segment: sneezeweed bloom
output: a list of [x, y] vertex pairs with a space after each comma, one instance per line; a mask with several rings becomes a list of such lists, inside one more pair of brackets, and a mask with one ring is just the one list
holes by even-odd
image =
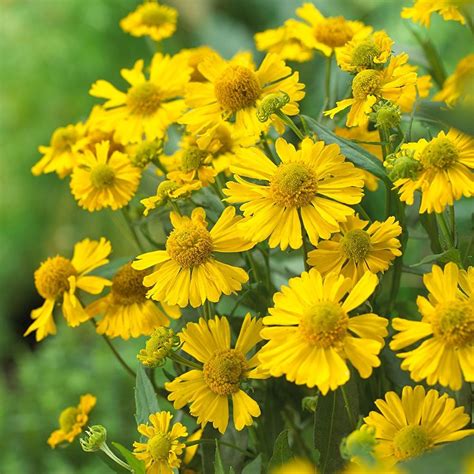
[[417, 382], [423, 380], [432, 385], [439, 383], [454, 390], [459, 390], [464, 380], [468, 382], [474, 382], [474, 361], [472, 356], [474, 347], [474, 307], [473, 303], [474, 275], [474, 268], [470, 267], [468, 272], [459, 269], [455, 263], [451, 262], [442, 269], [434, 264], [431, 273], [425, 274], [423, 278], [424, 283], [429, 292], [428, 297], [418, 296], [417, 304], [422, 317], [422, 321], [415, 321], [398, 318], [393, 319], [392, 324], [397, 333], [390, 344], [390, 349], [397, 351], [423, 340], [420, 346], [397, 355], [403, 359], [401, 368], [409, 371], [411, 378]]
[[136, 458], [144, 462], [147, 474], [173, 474], [174, 470], [180, 467], [181, 463], [181, 456], [185, 448], [185, 444], [179, 439], [187, 437], [188, 433], [186, 427], [179, 422], [171, 424], [173, 416], [170, 412], [164, 411], [149, 415], [149, 423], [145, 424], [140, 424], [137, 429], [140, 434], [148, 439], [144, 442], [133, 442], [134, 454]]
[[179, 409], [190, 403], [190, 413], [197, 418], [198, 423], [204, 425], [209, 422], [223, 434], [226, 430], [229, 420], [229, 402], [232, 402], [234, 427], [239, 431], [252, 424], [254, 418], [260, 416], [260, 409], [257, 403], [241, 389], [241, 385], [245, 380], [266, 378], [265, 374], [258, 369], [258, 354], [248, 357], [247, 355], [261, 339], [259, 333], [262, 327], [261, 321], [246, 314], [235, 347], [231, 349], [231, 334], [229, 322], [226, 317], [216, 317], [207, 322], [201, 317], [198, 323], [188, 323], [179, 336], [183, 343], [182, 350], [204, 365], [201, 369], [194, 369], [178, 377], [164, 386], [170, 393], [168, 399], [174, 402], [174, 408]]
[[379, 354], [384, 344], [383, 338], [387, 335], [386, 327], [388, 323], [386, 319], [371, 313], [350, 317], [348, 313], [363, 304], [373, 292], [378, 283], [377, 276], [367, 271], [354, 287], [350, 279], [330, 272], [325, 278], [314, 268], [300, 276], [289, 280], [289, 286], [282, 286], [282, 291], [274, 295], [274, 307], [269, 310], [270, 316], [263, 318], [264, 328], [260, 335], [269, 342], [261, 349], [259, 358], [262, 370], [268, 370], [272, 376], [277, 377], [284, 375], [288, 381], [311, 387], [317, 386], [323, 395], [346, 383], [350, 377], [349, 362], [356, 368], [362, 378], [369, 378], [374, 367], [380, 366]]
[[70, 443], [82, 432], [83, 428], [87, 423], [89, 418], [89, 414], [96, 404], [96, 397], [90, 394], [81, 395], [79, 405], [68, 407], [62, 411], [59, 417], [59, 429], [54, 431], [50, 436], [47, 442], [53, 448], [64, 442]]
[[181, 55], [185, 57], [188, 65], [192, 70], [190, 78], [190, 81], [195, 82], [206, 82], [207, 80], [202, 74], [199, 70], [199, 66], [205, 59], [209, 57], [219, 55], [216, 51], [208, 46], [205, 45], [194, 48], [186, 49], [182, 49], [177, 55], [177, 57]]
[[431, 16], [434, 12], [440, 14], [445, 21], [452, 20], [459, 22], [464, 25], [466, 20], [459, 8], [464, 3], [468, 3], [467, 1], [461, 0], [414, 0], [414, 5], [411, 7], [406, 7], [402, 9], [401, 16], [402, 18], [409, 19], [426, 27], [430, 26]]
[[399, 237], [402, 231], [398, 222], [392, 215], [384, 222], [375, 221], [368, 226], [369, 222], [361, 219], [357, 216], [349, 216], [346, 222], [340, 224], [340, 232], [332, 235], [330, 240], [324, 240], [319, 242], [316, 249], [309, 252], [308, 257], [308, 263], [315, 268], [324, 276], [331, 272], [351, 278], [354, 284], [367, 272], [377, 273], [386, 271], [394, 259], [401, 255]]
[[[289, 246], [294, 249], [302, 247], [302, 225], [306, 231], [312, 244], [317, 244], [319, 238], [328, 239], [332, 233], [339, 231], [340, 223], [346, 221], [354, 212], [350, 205], [359, 203], [362, 198], [363, 188], [362, 173], [342, 156], [338, 145], [332, 144], [327, 146], [321, 141], [315, 143], [309, 137], [302, 141], [300, 151], [280, 137], [276, 142], [276, 151], [281, 161], [277, 166], [262, 151], [256, 148], [241, 149], [237, 154], [238, 158], [231, 169], [236, 175], [237, 182], [229, 182], [223, 192], [228, 196], [226, 200], [231, 203], [242, 203], [241, 208], [245, 218], [240, 227], [245, 236], [259, 242], [269, 238], [269, 244], [271, 248], [279, 246], [283, 250]], [[265, 183], [247, 181], [243, 178], [248, 178]]]
[[446, 394], [441, 395], [435, 390], [430, 390], [426, 393], [424, 387], [420, 386], [411, 387], [407, 386], [403, 388], [401, 399], [395, 392], [389, 392], [385, 394], [385, 400], [379, 399], [374, 402], [381, 413], [372, 410], [363, 421], [369, 426], [375, 428], [378, 441], [376, 449], [377, 457], [382, 461], [392, 464], [412, 458], [431, 450], [438, 445], [459, 440], [474, 433], [473, 429], [461, 429], [469, 423], [469, 415], [464, 413], [462, 407], [455, 408], [455, 400]]
[[[256, 113], [259, 104], [267, 95], [277, 92], [285, 92], [290, 98], [290, 102], [281, 110], [288, 115], [296, 115], [299, 111], [298, 103], [305, 95], [303, 91], [304, 84], [298, 82], [299, 78], [298, 72], [293, 72], [280, 57], [274, 54], [267, 54], [260, 67], [256, 69], [251, 58], [250, 54], [239, 54], [230, 61], [226, 61], [217, 55], [206, 58], [199, 66], [199, 70], [209, 82], [192, 82], [188, 85], [186, 95], [186, 104], [192, 109], [181, 118], [179, 122], [186, 125], [189, 132], [199, 136], [203, 135], [203, 140], [208, 143], [212, 138], [217, 127], [224, 121], [234, 121], [236, 132], [246, 132], [258, 139], [262, 131], [269, 129], [269, 123], [263, 123], [258, 120]], [[277, 122], [278, 126], [282, 129], [281, 122]]]
[[49, 258], [41, 264], [34, 274], [35, 285], [38, 292], [45, 300], [44, 304], [31, 312], [31, 317], [34, 321], [25, 332], [25, 337], [35, 330], [36, 340], [40, 341], [51, 334], [56, 334], [56, 327], [53, 316], [54, 307], [56, 303], [62, 303], [62, 312], [69, 326], [75, 327], [91, 318], [89, 317], [76, 295], [76, 290], [80, 289], [90, 294], [100, 294], [104, 288], [112, 283], [108, 280], [102, 277], [87, 275], [93, 270], [108, 263], [108, 257], [111, 251], [111, 243], [102, 237], [99, 241], [83, 240], [75, 245], [72, 260], [59, 255]]
[[147, 289], [142, 284], [143, 279], [150, 271], [139, 271], [132, 268], [131, 263], [127, 263], [119, 269], [113, 278], [110, 293], [87, 306], [86, 311], [92, 317], [102, 315], [102, 319], [97, 323], [97, 333], [106, 335], [112, 338], [119, 337], [126, 340], [131, 337], [135, 338], [145, 335], [150, 335], [156, 327], [169, 326], [170, 318], [175, 319], [179, 318], [181, 314], [178, 307], [172, 307], [163, 303], [160, 308], [153, 302], [146, 298]]
[[429, 141], [422, 139], [415, 143], [409, 143], [402, 146], [401, 154], [405, 154], [409, 151], [413, 152], [413, 159], [419, 162], [420, 168], [418, 173], [413, 177], [402, 178], [395, 181], [394, 186], [398, 188], [401, 200], [409, 205], [414, 205], [414, 194], [418, 189], [421, 193], [420, 213], [441, 213], [447, 206], [452, 204], [463, 196], [470, 197], [474, 195], [474, 183], [472, 171], [474, 167], [474, 139], [454, 129], [450, 129], [447, 133], [441, 131], [436, 137]]
[[145, 366], [152, 368], [160, 367], [165, 363], [167, 358], [179, 347], [180, 343], [179, 337], [174, 332], [171, 328], [159, 327], [153, 331], [146, 343], [145, 348], [140, 350], [139, 354], [137, 355], [137, 359]]
[[154, 0], [146, 0], [143, 4], [139, 5], [136, 9], [120, 21], [121, 29], [135, 37], [148, 36], [155, 41], [160, 41], [173, 35], [176, 29], [178, 13], [174, 8], [160, 4]]
[[74, 125], [69, 125], [56, 129], [52, 135], [50, 145], [48, 146], [40, 146], [39, 151], [43, 156], [32, 168], [33, 175], [37, 176], [41, 174], [56, 172], [59, 177], [63, 178], [71, 173], [76, 164], [79, 152], [85, 147], [88, 142], [86, 134], [86, 126], [82, 123], [78, 123]]
[[137, 191], [141, 176], [141, 169], [133, 165], [127, 155], [118, 151], [110, 152], [110, 144], [107, 140], [96, 145], [95, 152], [88, 150], [79, 158], [78, 163], [72, 174], [70, 183], [71, 191], [79, 206], [91, 212], [97, 211], [108, 207], [114, 210], [120, 209], [129, 203]]
[[90, 95], [108, 100], [103, 105], [104, 111], [98, 121], [114, 128], [116, 138], [124, 144], [141, 142], [145, 134], [147, 141], [163, 137], [168, 126], [177, 121], [185, 107], [184, 101], [180, 98], [188, 81], [191, 70], [188, 66], [184, 57], [164, 55], [157, 53], [152, 58], [148, 80], [143, 73], [144, 64], [143, 60], [138, 60], [132, 69], [121, 69], [121, 75], [131, 85], [126, 92], [119, 91], [110, 83], [104, 80], [98, 80], [91, 86]]
[[227, 207], [223, 212], [211, 230], [207, 230], [206, 213], [201, 207], [193, 210], [191, 217], [183, 216], [171, 211], [170, 218], [174, 229], [168, 237], [166, 243], [166, 250], [160, 250], [139, 255], [132, 266], [140, 271], [154, 266], [154, 271], [143, 279], [143, 284], [150, 288], [146, 297], [171, 305], [198, 307], [208, 301], [217, 302], [222, 294], [228, 295], [240, 290], [242, 286], [248, 279], [248, 275], [243, 269], [220, 262], [213, 256], [219, 252], [241, 252], [252, 248], [255, 244], [241, 237], [237, 226], [242, 217], [236, 216], [234, 207]]
[[362, 38], [353, 39], [337, 50], [336, 55], [337, 63], [342, 70], [347, 72], [356, 73], [366, 69], [382, 69], [391, 56], [391, 49], [394, 42], [384, 31], [379, 31]]

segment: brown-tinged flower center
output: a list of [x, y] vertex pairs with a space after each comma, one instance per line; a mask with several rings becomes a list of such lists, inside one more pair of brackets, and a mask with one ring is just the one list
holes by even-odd
[[120, 268], [112, 280], [111, 295], [114, 304], [126, 306], [146, 301], [146, 294], [147, 290], [143, 285], [143, 279], [149, 272], [146, 270], [136, 270], [132, 268], [131, 263], [128, 263]]
[[354, 49], [352, 53], [351, 64], [359, 70], [375, 68], [376, 64], [374, 60], [381, 52], [379, 47], [371, 40], [366, 40], [357, 45]]
[[464, 347], [474, 342], [474, 303], [471, 299], [464, 301], [455, 301], [440, 303], [435, 309], [435, 316], [432, 321], [433, 330], [435, 335], [442, 337], [445, 342], [456, 347]]
[[369, 95], [379, 95], [380, 91], [381, 83], [381, 75], [379, 71], [371, 69], [367, 69], [360, 72], [354, 77], [352, 84], [352, 91], [354, 99], [365, 99]]
[[130, 111], [130, 113], [134, 115], [147, 116], [154, 114], [160, 106], [161, 102], [161, 94], [159, 88], [154, 84], [150, 82], [144, 82], [144, 83], [136, 85], [130, 88], [127, 95], [127, 105]]
[[203, 371], [204, 381], [213, 392], [220, 395], [230, 395], [237, 392], [240, 388], [240, 383], [246, 368], [246, 362], [245, 358], [241, 352], [234, 349], [229, 349], [217, 353], [204, 364]]
[[35, 272], [34, 277], [35, 285], [38, 292], [44, 299], [55, 299], [60, 296], [66, 291], [69, 290], [69, 283], [68, 279], [70, 276], [77, 275], [77, 272], [70, 260], [61, 256], [49, 257]]
[[408, 425], [400, 430], [395, 436], [393, 442], [394, 455], [400, 460], [404, 460], [418, 456], [432, 448], [432, 442], [425, 428], [419, 425]]
[[353, 32], [348, 22], [341, 16], [336, 17], [329, 17], [325, 19], [316, 26], [314, 30], [314, 35], [316, 40], [332, 48], [344, 46], [353, 36]]
[[420, 161], [425, 168], [435, 167], [441, 169], [446, 169], [453, 165], [459, 159], [459, 153], [457, 148], [450, 139], [443, 137], [433, 139], [425, 148], [420, 155]]
[[208, 154], [208, 152], [201, 150], [196, 146], [191, 146], [186, 149], [182, 155], [181, 166], [184, 172], [188, 172], [196, 170], [202, 165], [204, 161]]
[[345, 234], [341, 241], [341, 247], [344, 253], [347, 258], [353, 260], [357, 263], [361, 262], [366, 258], [370, 251], [371, 247], [371, 243], [369, 234], [365, 231], [361, 229], [352, 229]]
[[104, 163], [100, 163], [91, 169], [90, 175], [90, 179], [93, 186], [97, 189], [101, 189], [109, 187], [113, 185], [115, 181], [115, 172], [113, 168], [109, 165]]

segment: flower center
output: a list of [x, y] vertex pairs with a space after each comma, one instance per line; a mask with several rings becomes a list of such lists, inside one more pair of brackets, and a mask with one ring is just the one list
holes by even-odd
[[434, 167], [441, 169], [447, 169], [457, 161], [459, 156], [457, 148], [448, 138], [440, 137], [432, 140], [424, 149], [420, 156], [420, 160], [425, 168]]
[[329, 301], [323, 301], [315, 304], [303, 315], [299, 327], [304, 337], [312, 344], [325, 348], [336, 345], [342, 341], [346, 335], [348, 326], [349, 318], [342, 308], [336, 303]]
[[51, 144], [55, 151], [60, 153], [62, 152], [69, 151], [76, 142], [78, 138], [78, 134], [74, 128], [68, 128], [64, 127], [58, 129], [53, 133], [52, 137]]
[[111, 293], [114, 304], [125, 306], [131, 305], [137, 303], [143, 303], [146, 299], [146, 294], [147, 290], [143, 285], [143, 279], [149, 272], [146, 270], [136, 270], [132, 268], [131, 263], [128, 263], [120, 268], [114, 277], [112, 281]]
[[226, 153], [231, 151], [233, 146], [233, 142], [232, 137], [228, 129], [224, 126], [220, 126], [216, 128], [215, 136], [220, 143], [220, 147], [216, 153], [218, 155]]
[[361, 229], [352, 229], [345, 234], [341, 241], [341, 246], [343, 251], [347, 258], [351, 259], [358, 263], [362, 261], [366, 258], [369, 253], [371, 248], [371, 244], [369, 234], [365, 231]]
[[432, 443], [426, 431], [422, 426], [416, 425], [408, 425], [400, 430], [395, 436], [393, 442], [394, 455], [400, 460], [408, 459], [419, 455], [431, 449]]
[[290, 207], [303, 207], [309, 204], [315, 196], [317, 192], [317, 179], [314, 173], [305, 163], [295, 162], [280, 164], [270, 184], [270, 194], [275, 203], [281, 206]]
[[217, 353], [204, 364], [203, 371], [204, 380], [213, 393], [220, 395], [230, 395], [237, 392], [240, 388], [240, 382], [243, 378], [243, 374], [246, 369], [246, 362], [242, 353], [234, 349], [229, 349]]
[[61, 430], [65, 433], [69, 433], [76, 422], [77, 416], [79, 412], [76, 407], [69, 407], [62, 411], [59, 417], [59, 425]]
[[161, 96], [160, 91], [157, 86], [149, 82], [146, 82], [130, 88], [127, 95], [127, 106], [129, 107], [131, 114], [145, 116], [154, 114], [159, 107], [161, 102]]
[[35, 271], [34, 276], [35, 285], [38, 292], [44, 299], [55, 299], [69, 289], [69, 283], [68, 279], [70, 276], [77, 275], [77, 271], [73, 266], [70, 260], [61, 256], [57, 256], [55, 257], [49, 258]]
[[130, 157], [134, 165], [143, 168], [145, 168], [149, 163], [157, 161], [159, 157], [163, 152], [163, 140], [157, 139], [155, 140], [142, 142], [138, 147], [135, 154]]
[[315, 28], [314, 32], [315, 38], [320, 42], [333, 48], [344, 46], [353, 37], [353, 33], [347, 21], [341, 16], [336, 17], [328, 17]]
[[366, 41], [362, 42], [354, 48], [351, 61], [352, 65], [360, 69], [371, 69], [377, 66], [374, 62], [374, 60], [381, 52], [377, 45], [371, 40]]
[[157, 27], [162, 25], [167, 22], [171, 21], [170, 16], [161, 8], [157, 4], [149, 3], [147, 8], [141, 13], [141, 20], [144, 25], [149, 26], [153, 26]]
[[474, 342], [474, 311], [472, 299], [465, 301], [453, 301], [439, 304], [436, 308], [436, 318], [432, 320], [433, 329], [435, 334], [442, 337], [451, 345], [458, 347], [464, 347]]
[[224, 109], [234, 112], [249, 107], [254, 106], [261, 93], [261, 89], [254, 73], [246, 67], [238, 65], [227, 67], [215, 83], [215, 94], [217, 99]]
[[161, 198], [165, 198], [169, 196], [169, 194], [178, 189], [179, 185], [175, 182], [170, 180], [163, 180], [159, 185], [157, 191], [157, 195], [161, 197]]
[[164, 460], [168, 458], [171, 447], [171, 441], [169, 438], [169, 436], [163, 433], [159, 432], [148, 441], [148, 448], [152, 457], [156, 461], [160, 461]]
[[186, 149], [182, 156], [181, 162], [181, 166], [184, 172], [188, 172], [196, 170], [201, 166], [208, 154], [206, 151], [201, 150], [195, 146], [191, 146]]
[[213, 248], [212, 240], [209, 231], [202, 226], [191, 223], [188, 223], [186, 226], [178, 228], [172, 231], [166, 242], [166, 249], [170, 256], [182, 267], [187, 268], [200, 265], [208, 261], [211, 256]]
[[352, 83], [352, 87], [353, 97], [357, 99], [365, 99], [369, 95], [378, 95], [380, 90], [381, 84], [381, 77], [379, 71], [371, 69], [367, 69], [360, 72], [355, 76]]
[[104, 163], [100, 163], [91, 170], [90, 177], [92, 185], [97, 189], [101, 189], [109, 187], [114, 184], [115, 178], [115, 173], [114, 169], [110, 166]]

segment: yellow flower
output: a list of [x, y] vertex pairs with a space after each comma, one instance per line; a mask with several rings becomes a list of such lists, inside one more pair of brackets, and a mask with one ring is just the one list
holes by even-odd
[[406, 470], [385, 461], [381, 462], [377, 461], [370, 464], [365, 463], [361, 463], [351, 462], [342, 470], [340, 474], [408, 474]]
[[258, 138], [263, 130], [268, 129], [269, 123], [261, 123], [257, 117], [257, 108], [260, 102], [268, 95], [280, 91], [289, 95], [291, 101], [281, 110], [288, 115], [296, 115], [299, 111], [298, 103], [304, 96], [304, 84], [298, 82], [299, 78], [298, 72], [293, 73], [281, 58], [274, 54], [267, 54], [257, 71], [249, 54], [239, 54], [230, 61], [226, 61], [217, 55], [206, 58], [199, 66], [199, 70], [209, 82], [191, 82], [188, 86], [186, 94], [186, 104], [192, 109], [181, 118], [179, 122], [186, 125], [189, 132], [195, 135], [204, 135], [204, 140], [208, 143], [213, 137], [215, 130], [224, 121], [235, 120], [235, 128], [238, 133], [245, 132]]
[[26, 336], [36, 330], [36, 340], [40, 341], [49, 335], [56, 333], [56, 327], [53, 317], [54, 304], [62, 301], [62, 312], [69, 326], [76, 327], [81, 323], [90, 319], [76, 295], [76, 290], [80, 289], [90, 294], [99, 294], [107, 286], [111, 284], [109, 280], [96, 276], [88, 276], [87, 273], [109, 262], [108, 257], [111, 251], [111, 244], [103, 237], [99, 241], [83, 240], [75, 245], [73, 257], [71, 260], [59, 255], [48, 258], [34, 273], [35, 286], [38, 292], [45, 300], [44, 304], [31, 312], [31, 317], [34, 321], [24, 334]]
[[188, 434], [185, 426], [178, 422], [171, 425], [172, 414], [166, 410], [149, 415], [149, 420], [150, 424], [140, 424], [137, 429], [143, 437], [148, 438], [146, 442], [134, 442], [134, 454], [140, 460], [144, 461], [147, 474], [173, 474], [174, 470], [180, 467], [181, 463], [180, 457], [185, 449], [185, 444], [179, 438], [187, 437]]
[[168, 399], [174, 402], [174, 408], [179, 409], [189, 403], [191, 415], [197, 417], [197, 423], [204, 425], [209, 422], [223, 434], [226, 430], [229, 420], [229, 400], [232, 404], [234, 427], [239, 431], [252, 424], [252, 419], [260, 415], [260, 409], [257, 403], [241, 389], [241, 383], [246, 380], [266, 377], [257, 367], [258, 363], [257, 353], [248, 359], [247, 355], [261, 339], [259, 333], [262, 326], [261, 321], [246, 314], [235, 347], [231, 348], [231, 335], [229, 323], [226, 317], [216, 317], [208, 322], [201, 318], [198, 323], [188, 323], [180, 335], [184, 351], [203, 364], [202, 369], [195, 369], [185, 373], [169, 383], [165, 384], [165, 388], [170, 392]]
[[423, 278], [424, 283], [429, 292], [428, 299], [418, 295], [417, 304], [422, 317], [422, 321], [415, 321], [398, 318], [393, 319], [392, 324], [397, 333], [390, 344], [391, 349], [399, 350], [423, 340], [419, 346], [407, 352], [398, 354], [403, 360], [401, 368], [410, 371], [411, 378], [417, 382], [425, 379], [430, 386], [439, 383], [444, 386], [448, 386], [453, 390], [459, 390], [464, 380], [474, 383], [474, 360], [472, 356], [474, 347], [474, 268], [470, 267], [468, 271], [459, 270], [456, 264], [449, 262], [443, 270], [434, 264], [431, 273], [425, 274]]
[[315, 268], [323, 275], [333, 272], [351, 278], [354, 284], [368, 271], [374, 273], [383, 272], [388, 269], [392, 261], [402, 253], [399, 249], [401, 245], [397, 238], [403, 230], [392, 215], [384, 222], [375, 221], [365, 230], [369, 222], [362, 220], [357, 216], [349, 216], [347, 222], [340, 224], [340, 233], [334, 234], [330, 240], [320, 241], [316, 249], [308, 253], [308, 263]]
[[[270, 247], [280, 246], [283, 251], [289, 246], [294, 249], [302, 247], [302, 225], [306, 231], [312, 244], [317, 244], [319, 238], [327, 239], [333, 233], [338, 231], [340, 222], [344, 222], [355, 212], [348, 205], [360, 203], [363, 192], [362, 173], [344, 158], [336, 144], [325, 146], [322, 141], [314, 142], [308, 138], [303, 140], [300, 150], [296, 150], [293, 145], [287, 143], [282, 137], [276, 141], [276, 150], [281, 162], [277, 166], [257, 148], [242, 149], [237, 153], [237, 161], [231, 168], [236, 175], [237, 182], [228, 182], [224, 193], [228, 196], [227, 201], [233, 203], [245, 202], [240, 206], [246, 218], [240, 227], [246, 236], [258, 243], [268, 238]], [[264, 184], [247, 181], [241, 177], [264, 181]]]
[[420, 455], [430, 450], [436, 445], [461, 439], [474, 433], [474, 430], [460, 429], [469, 423], [469, 415], [465, 414], [462, 407], [455, 408], [455, 401], [446, 394], [441, 395], [435, 390], [430, 390], [426, 393], [424, 387], [420, 386], [411, 387], [407, 386], [403, 388], [401, 399], [395, 392], [389, 392], [385, 394], [385, 400], [378, 399], [375, 403], [380, 412], [372, 411], [364, 419], [366, 424], [376, 429], [376, 437], [379, 441], [376, 450], [379, 458], [389, 464], [394, 464]]
[[270, 474], [316, 474], [320, 471], [309, 461], [305, 459], [297, 458], [291, 460], [276, 468], [270, 469]]
[[207, 80], [202, 74], [199, 69], [199, 66], [206, 58], [214, 56], [218, 56], [218, 53], [209, 46], [204, 45], [195, 48], [185, 49], [181, 50], [176, 56], [184, 56], [186, 59], [188, 65], [192, 70], [190, 78], [190, 81], [195, 82], [206, 82]]
[[120, 21], [120, 26], [122, 30], [136, 37], [147, 36], [156, 41], [160, 41], [173, 35], [176, 29], [178, 13], [174, 8], [160, 4], [154, 0], [146, 0], [143, 4], [139, 5], [136, 9]]
[[413, 7], [404, 7], [401, 13], [401, 17], [407, 19], [411, 19], [415, 22], [419, 23], [424, 26], [429, 27], [432, 13], [439, 13], [445, 21], [452, 20], [457, 21], [464, 25], [466, 21], [464, 16], [458, 8], [468, 1], [458, 0], [415, 0]]
[[421, 169], [415, 177], [398, 179], [394, 182], [394, 186], [399, 189], [400, 199], [410, 205], [414, 205], [414, 192], [420, 190], [421, 196], [420, 213], [441, 213], [447, 205], [452, 205], [455, 200], [459, 200], [463, 196], [470, 197], [474, 195], [474, 183], [472, 171], [474, 167], [474, 139], [454, 129], [450, 129], [447, 134], [442, 131], [434, 138], [429, 141], [422, 139], [415, 143], [409, 143], [402, 146], [402, 153], [413, 152], [413, 158], [421, 164]]
[[143, 60], [138, 60], [132, 69], [121, 69], [121, 75], [131, 85], [126, 92], [121, 92], [110, 83], [103, 80], [96, 81], [91, 87], [90, 95], [107, 99], [103, 106], [105, 110], [97, 120], [115, 129], [116, 139], [125, 144], [141, 142], [145, 133], [147, 141], [163, 137], [167, 127], [179, 118], [185, 107], [184, 101], [176, 97], [181, 96], [188, 81], [191, 70], [187, 65], [186, 60], [183, 56], [171, 56], [157, 53], [152, 57], [149, 80], [145, 77], [143, 70], [144, 64]]
[[142, 283], [143, 279], [150, 271], [138, 271], [133, 269], [130, 262], [120, 268], [113, 278], [110, 293], [104, 297], [90, 304], [86, 309], [87, 313], [92, 317], [99, 315], [104, 315], [97, 325], [97, 333], [106, 335], [113, 338], [120, 337], [125, 340], [131, 337], [136, 338], [143, 335], [150, 335], [156, 327], [169, 325], [169, 318], [178, 319], [181, 314], [178, 307], [171, 307], [163, 303], [161, 310], [153, 302], [146, 298], [146, 289]]
[[444, 83], [442, 88], [433, 98], [433, 100], [446, 102], [450, 106], [454, 106], [459, 102], [463, 104], [473, 104], [474, 100], [474, 54], [470, 54], [461, 60], [457, 65], [453, 74], [448, 77]]
[[386, 99], [398, 104], [405, 110], [410, 108], [416, 99], [416, 94], [417, 74], [413, 71], [411, 66], [405, 67], [409, 57], [404, 53], [400, 55], [392, 57], [387, 67], [383, 70], [369, 69], [363, 70], [356, 75], [352, 82], [352, 98], [338, 101], [336, 107], [325, 112], [324, 115], [334, 118], [335, 114], [351, 106], [351, 109], [348, 115], [346, 125], [350, 127], [367, 123], [368, 119], [367, 115], [371, 112], [374, 105], [379, 99]]
[[32, 173], [36, 176], [47, 173], [56, 172], [59, 177], [63, 178], [71, 173], [75, 166], [77, 161], [79, 151], [87, 144], [88, 140], [86, 136], [86, 128], [82, 122], [74, 125], [69, 125], [56, 129], [52, 135], [50, 145], [48, 146], [40, 146], [39, 149], [43, 156], [32, 168]]
[[172, 305], [199, 307], [207, 300], [217, 302], [223, 293], [227, 295], [239, 291], [248, 278], [247, 273], [242, 269], [218, 261], [213, 254], [217, 252], [241, 252], [252, 248], [255, 244], [240, 237], [236, 227], [241, 218], [235, 215], [234, 207], [227, 207], [223, 212], [211, 230], [207, 230], [206, 213], [201, 207], [193, 210], [191, 217], [181, 216], [172, 211], [170, 216], [174, 229], [168, 237], [166, 243], [166, 250], [160, 250], [139, 255], [132, 266], [139, 271], [155, 266], [155, 270], [143, 280], [144, 285], [150, 288], [146, 297]]
[[[349, 317], [348, 313], [365, 302], [375, 289], [378, 282], [377, 276], [367, 271], [356, 285], [352, 286], [351, 279], [330, 272], [325, 278], [314, 268], [300, 276], [289, 280], [289, 286], [283, 286], [282, 291], [274, 295], [274, 307], [269, 310], [270, 316], [263, 318], [264, 328], [260, 335], [269, 341], [260, 351], [261, 370], [268, 370], [273, 377], [284, 375], [288, 381], [311, 387], [317, 386], [323, 395], [346, 383], [351, 376], [347, 361], [355, 367], [362, 378], [369, 378], [374, 367], [380, 366], [379, 354], [384, 344], [383, 338], [387, 335], [387, 320], [372, 313]], [[348, 292], [345, 301], [341, 301]]]
[[351, 40], [336, 51], [336, 57], [338, 65], [342, 70], [354, 73], [367, 69], [381, 69], [391, 56], [391, 49], [394, 42], [384, 31], [378, 31], [368, 36]]
[[90, 412], [96, 404], [96, 397], [89, 394], [86, 394], [80, 397], [80, 401], [77, 407], [72, 406], [67, 408], [62, 411], [59, 417], [59, 429], [54, 431], [47, 440], [48, 444], [54, 449], [59, 444], [65, 442], [71, 443], [82, 431], [82, 428], [87, 424]]

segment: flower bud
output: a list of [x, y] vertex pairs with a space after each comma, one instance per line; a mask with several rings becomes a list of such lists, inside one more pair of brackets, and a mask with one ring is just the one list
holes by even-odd
[[141, 168], [145, 168], [149, 163], [155, 163], [159, 161], [159, 157], [162, 155], [163, 151], [164, 142], [160, 139], [156, 139], [152, 141], [146, 141], [139, 145], [135, 153], [131, 155], [131, 160], [134, 165]]
[[384, 101], [378, 103], [374, 105], [373, 111], [370, 115], [370, 120], [374, 123], [376, 128], [380, 128], [389, 129], [397, 128], [400, 124], [401, 120], [401, 112], [399, 106], [389, 101]]
[[318, 400], [318, 396], [308, 396], [303, 398], [302, 402], [302, 406], [303, 410], [313, 413], [316, 411]]
[[394, 182], [400, 179], [416, 179], [419, 171], [421, 170], [422, 166], [420, 162], [414, 158], [413, 153], [409, 150], [402, 150], [402, 151], [388, 156], [383, 165], [387, 168], [389, 178]]
[[341, 455], [344, 459], [355, 461], [359, 460], [360, 461], [367, 464], [371, 464], [375, 461], [374, 454], [374, 449], [377, 442], [375, 436], [375, 428], [364, 425], [359, 429], [354, 431], [345, 438], [343, 440], [340, 447]]
[[177, 348], [180, 344], [179, 338], [172, 329], [161, 327], [155, 330], [147, 341], [145, 348], [140, 351], [137, 357], [143, 365], [151, 368], [155, 368], [163, 365], [173, 350]]
[[106, 443], [107, 432], [105, 427], [101, 425], [95, 425], [90, 427], [86, 432], [87, 437], [80, 438], [80, 442], [82, 449], [86, 452], [93, 452], [98, 451], [102, 449]]
[[276, 93], [270, 94], [264, 98], [260, 104], [257, 109], [257, 116], [258, 120], [262, 122], [266, 122], [272, 114], [278, 111], [287, 104], [289, 103], [290, 98], [288, 94], [283, 92]]

